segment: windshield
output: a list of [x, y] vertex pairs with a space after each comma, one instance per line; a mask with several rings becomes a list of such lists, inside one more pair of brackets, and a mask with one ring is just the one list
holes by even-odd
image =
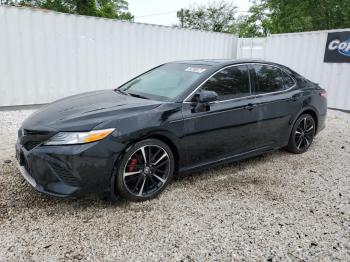
[[119, 88], [117, 90], [136, 96], [146, 98], [164, 100], [170, 100], [175, 98], [191, 86], [206, 70], [209, 67], [205, 65], [194, 65], [178, 63], [169, 63], [158, 67], [140, 76], [139, 76], [123, 85]]

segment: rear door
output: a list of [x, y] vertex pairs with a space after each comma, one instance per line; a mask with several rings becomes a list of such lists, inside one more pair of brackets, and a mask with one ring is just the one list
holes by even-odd
[[200, 163], [214, 161], [221, 158], [250, 150], [255, 147], [256, 141], [256, 128], [257, 114], [254, 107], [255, 99], [251, 96], [250, 83], [250, 79], [247, 65], [235, 65], [223, 69], [212, 76], [197, 91], [203, 90], [214, 91], [218, 94], [218, 101], [211, 103], [205, 112], [194, 112], [192, 103], [188, 102], [183, 102], [183, 110], [185, 135], [183, 139], [183, 147], [187, 150], [181, 153], [186, 155], [186, 161], [185, 166], [195, 165]]
[[283, 70], [277, 66], [266, 64], [249, 64], [252, 82], [252, 94], [256, 96], [258, 119], [257, 125], [259, 130], [259, 143], [264, 146], [269, 145], [276, 147], [283, 146], [288, 143], [290, 129], [292, 124], [292, 121], [301, 108], [301, 92], [296, 85], [296, 81]]

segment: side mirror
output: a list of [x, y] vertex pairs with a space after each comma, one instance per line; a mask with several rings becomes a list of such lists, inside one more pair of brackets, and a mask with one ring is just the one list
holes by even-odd
[[209, 103], [217, 100], [218, 94], [216, 92], [212, 91], [201, 90], [201, 92], [194, 95], [192, 102], [197, 103]]
[[199, 98], [199, 102], [202, 103], [207, 103], [212, 102], [217, 100], [218, 96], [218, 94], [216, 92], [212, 91], [202, 91], [200, 94]]
[[191, 106], [192, 104], [192, 111], [193, 113], [200, 112], [210, 111], [210, 105], [209, 103], [217, 100], [218, 96], [218, 95], [216, 92], [212, 91], [200, 90], [202, 91], [198, 93], [193, 96]]

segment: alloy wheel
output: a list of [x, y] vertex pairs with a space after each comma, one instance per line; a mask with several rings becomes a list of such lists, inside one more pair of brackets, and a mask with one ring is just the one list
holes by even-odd
[[156, 145], [146, 145], [139, 148], [135, 151], [131, 155], [125, 165], [123, 171], [123, 181], [126, 188], [132, 195], [139, 197], [147, 197], [152, 195], [158, 192], [163, 186], [166, 182], [169, 176], [170, 172], [170, 161], [169, 156], [165, 149], [160, 146]]
[[312, 118], [304, 117], [300, 122], [297, 127], [295, 131], [295, 144], [298, 150], [303, 150], [309, 147], [312, 141], [314, 136], [315, 128], [314, 122]]

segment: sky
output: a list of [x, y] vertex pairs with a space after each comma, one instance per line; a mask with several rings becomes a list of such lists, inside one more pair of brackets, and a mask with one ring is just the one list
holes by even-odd
[[[175, 13], [182, 8], [186, 8], [194, 4], [207, 4], [210, 0], [128, 0], [130, 12], [135, 16], [135, 22], [155, 24], [170, 26], [178, 23], [179, 21]], [[248, 0], [232, 0], [233, 4], [238, 7], [238, 11], [247, 11], [252, 4]]]

